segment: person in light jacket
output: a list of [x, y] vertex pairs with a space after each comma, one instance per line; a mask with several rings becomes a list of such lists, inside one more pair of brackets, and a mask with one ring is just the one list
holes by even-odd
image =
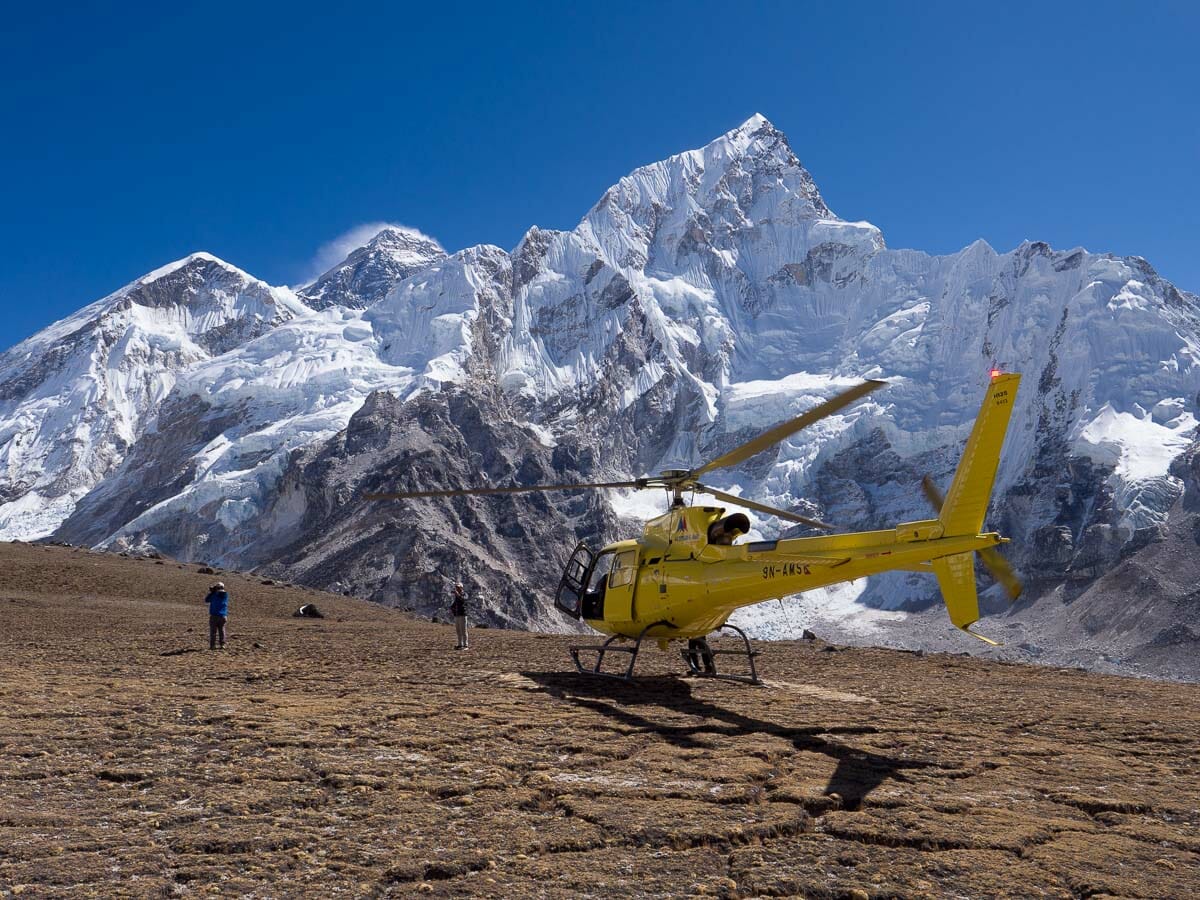
[[463, 584], [459, 582], [455, 583], [450, 609], [451, 614], [454, 619], [458, 643], [455, 649], [462, 650], [468, 649], [468, 635], [466, 621], [466, 598]]

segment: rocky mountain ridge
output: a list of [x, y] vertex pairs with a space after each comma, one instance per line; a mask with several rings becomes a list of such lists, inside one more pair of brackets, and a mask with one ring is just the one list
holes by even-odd
[[[888, 248], [874, 225], [837, 219], [779, 130], [758, 115], [710, 144], [636, 170], [613, 186], [570, 232], [532, 228], [511, 253], [486, 244], [441, 257], [439, 247], [410, 273], [391, 265], [394, 235], [381, 235], [298, 294], [262, 286], [280, 314], [231, 305], [216, 342], [173, 367], [145, 354], [121, 359], [142, 378], [170, 378], [144, 399], [124, 445], [105, 445], [105, 465], [95, 480], [56, 494], [33, 484], [10, 440], [0, 448], [8, 476], [0, 518], [6, 537], [55, 536], [93, 546], [157, 548], [176, 557], [253, 568], [389, 603], [435, 610], [447, 583], [462, 576], [485, 598], [483, 615], [498, 623], [560, 629], [546, 598], [574, 540], [625, 536], [662, 501], [646, 495], [477, 498], [378, 506], [357, 500], [367, 490], [637, 475], [700, 461], [866, 376], [886, 378], [891, 386], [719, 480], [718, 486], [778, 505], [795, 507], [850, 529], [925, 516], [920, 477], [948, 480], [992, 366], [1025, 372], [988, 523], [1015, 538], [1009, 553], [1028, 579], [1039, 617], [1094, 589], [1114, 566], [1195, 526], [1193, 475], [1177, 461], [1195, 445], [1200, 381], [1200, 299], [1162, 280], [1146, 261], [1028, 242], [1002, 255], [980, 241], [948, 257]], [[931, 579], [895, 574], [798, 600], [808, 618], [865, 638], [891, 635], [936, 596]], [[740, 617], [760, 634], [782, 636], [802, 626], [785, 610], [765, 605]], [[1164, 588], [1154, 620], [1192, 621], [1199, 601], [1176, 588]], [[0, 376], [0, 390], [27, 404], [56, 389], [53, 380]], [[32, 372], [50, 356], [55, 326], [14, 350]], [[77, 413], [116, 433], [117, 416], [81, 400]], [[69, 470], [47, 456], [42, 477]], [[1015, 625], [1027, 607], [995, 617]]]

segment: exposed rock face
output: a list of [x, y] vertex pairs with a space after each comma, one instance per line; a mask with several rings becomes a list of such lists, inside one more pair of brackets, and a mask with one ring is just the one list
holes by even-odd
[[[660, 506], [640, 496], [509, 498], [387, 506], [359, 502], [361, 491], [404, 487], [627, 477], [704, 460], [867, 376], [889, 379], [889, 387], [714, 481], [716, 485], [853, 528], [879, 527], [929, 514], [918, 485], [924, 473], [947, 485], [992, 366], [1024, 372], [988, 524], [1014, 538], [1007, 551], [1029, 580], [1028, 604], [1077, 608], [1112, 570], [1193, 529], [1198, 468], [1194, 463], [1200, 376], [1200, 299], [1161, 280], [1145, 261], [1027, 243], [1000, 255], [981, 241], [947, 257], [887, 248], [874, 225], [837, 219], [780, 132], [758, 115], [709, 145], [636, 170], [612, 187], [571, 232], [531, 229], [512, 252], [482, 244], [445, 257], [437, 247], [408, 247], [412, 235], [383, 233], [302, 292], [311, 309], [273, 288], [274, 314], [240, 311], [196, 330], [195, 354], [164, 366], [172, 376], [138, 405], [138, 427], [121, 431], [106, 406], [80, 399], [69, 428], [94, 420], [126, 442], [83, 446], [101, 461], [97, 476], [52, 508], [30, 487], [39, 469], [12, 463], [4, 495], [13, 509], [37, 509], [42, 523], [64, 522], [59, 536], [100, 545], [154, 546], [185, 558], [259, 567], [309, 584], [435, 610], [447, 579], [460, 576], [495, 601], [488, 614], [494, 622], [564, 628], [546, 604], [573, 541], [614, 538]], [[857, 613], [869, 607], [900, 617], [926, 608], [937, 595], [932, 578], [894, 573], [827, 598]], [[42, 341], [38, 366], [60, 366], [54, 347], [94, 339], [87, 310]], [[138, 309], [191, 309], [200, 295], [157, 276]], [[807, 623], [763, 607], [752, 623], [761, 633], [797, 633]], [[0, 380], [12, 397], [59, 397], [51, 381]], [[147, 356], [129, 380], [162, 378], [163, 364]], [[9, 416], [3, 453], [15, 460], [17, 419]]]
[[[161, 504], [167, 504], [200, 477], [206, 449], [236, 427], [242, 414], [237, 408], [216, 409], [193, 395], [171, 396], [160, 406], [154, 427], [146, 432], [116, 469], [80, 501], [73, 512], [57, 531], [59, 537], [75, 545], [91, 546], [103, 543], [109, 535]], [[227, 516], [214, 515], [218, 510], [203, 504], [192, 515], [172, 516], [169, 528], [152, 529], [153, 539], [148, 530], [128, 531], [122, 536], [126, 544], [141, 546], [150, 545], [174, 558], [207, 560], [209, 547], [228, 542], [231, 523]], [[251, 466], [258, 460], [247, 460]]]
[[386, 226], [365, 245], [355, 250], [344, 260], [298, 292], [300, 299], [313, 309], [320, 310], [333, 306], [362, 309], [384, 296], [402, 280], [446, 256], [445, 252], [437, 242], [413, 230]]
[[566, 628], [568, 621], [554, 614], [549, 599], [571, 549], [574, 534], [598, 544], [616, 525], [610, 510], [596, 494], [463, 497], [441, 500], [362, 502], [363, 493], [451, 488], [467, 484], [535, 484], [582, 477], [569, 446], [546, 447], [536, 432], [513, 418], [503, 397], [493, 386], [473, 383], [401, 402], [389, 394], [371, 394], [344, 431], [317, 451], [297, 454], [283, 476], [279, 490], [265, 512], [262, 534], [277, 541], [265, 551], [276, 560], [265, 571], [428, 614], [444, 613], [454, 581], [466, 584], [475, 620], [499, 626]]

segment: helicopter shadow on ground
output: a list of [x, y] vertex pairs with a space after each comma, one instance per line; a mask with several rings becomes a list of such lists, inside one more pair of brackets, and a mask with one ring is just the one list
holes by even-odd
[[[774, 736], [791, 742], [797, 750], [822, 754], [836, 761], [836, 767], [822, 793], [841, 797], [841, 809], [856, 810], [873, 790], [888, 779], [907, 783], [905, 772], [937, 766], [930, 760], [895, 757], [855, 748], [831, 739], [829, 735], [867, 735], [880, 733], [873, 725], [789, 727], [740, 713], [695, 696], [692, 681], [676, 676], [644, 677], [632, 682], [561, 672], [521, 672], [523, 676], [537, 684], [552, 697], [595, 712], [630, 728], [656, 735], [674, 745], [686, 749], [710, 749], [711, 743], [704, 738], [737, 737], [757, 734]], [[642, 710], [650, 714], [658, 710], [706, 719], [702, 724], [680, 725], [655, 720], [652, 715], [642, 715]]]

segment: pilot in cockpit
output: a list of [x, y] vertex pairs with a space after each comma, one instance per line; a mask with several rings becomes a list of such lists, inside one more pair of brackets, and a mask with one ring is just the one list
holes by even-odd
[[724, 546], [729, 546], [733, 545], [735, 538], [750, 531], [750, 522], [748, 516], [741, 513], [736, 513], [718, 520], [709, 527], [707, 536], [709, 545]]

